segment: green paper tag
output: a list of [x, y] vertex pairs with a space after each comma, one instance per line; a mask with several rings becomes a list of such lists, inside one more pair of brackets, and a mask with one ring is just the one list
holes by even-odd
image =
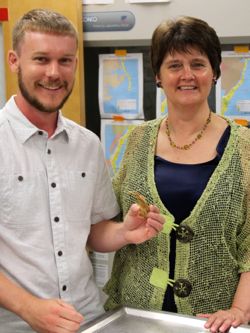
[[166, 289], [167, 283], [168, 285], [168, 276], [167, 272], [162, 270], [155, 267], [152, 272], [151, 276], [150, 277], [150, 284], [151, 284], [157, 287], [164, 289]]
[[171, 229], [175, 229], [178, 225], [173, 222], [175, 221], [174, 218], [171, 216], [169, 216], [165, 215], [164, 217], [166, 222], [164, 223], [163, 227], [162, 232], [166, 234], [171, 234], [169, 233], [173, 230]]

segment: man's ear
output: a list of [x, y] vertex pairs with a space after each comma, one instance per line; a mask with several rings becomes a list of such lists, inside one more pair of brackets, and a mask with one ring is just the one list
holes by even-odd
[[14, 73], [18, 73], [19, 69], [19, 58], [16, 52], [12, 50], [11, 49], [8, 53], [8, 63], [12, 72]]

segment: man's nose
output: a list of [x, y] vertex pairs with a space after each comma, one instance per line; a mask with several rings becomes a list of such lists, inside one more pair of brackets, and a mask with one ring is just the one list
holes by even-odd
[[47, 76], [53, 78], [57, 78], [59, 75], [59, 64], [56, 62], [51, 62], [47, 65], [46, 74]]

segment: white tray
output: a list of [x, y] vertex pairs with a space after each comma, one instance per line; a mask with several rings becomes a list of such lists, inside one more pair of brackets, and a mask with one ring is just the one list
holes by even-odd
[[[91, 322], [84, 325], [82, 333], [199, 333], [210, 332], [204, 328], [204, 324], [206, 320], [190, 316], [182, 315], [160, 311], [149, 311], [136, 309], [127, 307], [124, 307], [116, 311], [109, 312]], [[246, 333], [250, 333], [250, 326], [243, 325], [235, 329], [231, 328], [229, 332]]]

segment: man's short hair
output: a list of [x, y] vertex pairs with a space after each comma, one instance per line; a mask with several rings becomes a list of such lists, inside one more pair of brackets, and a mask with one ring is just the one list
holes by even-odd
[[19, 46], [24, 37], [25, 32], [41, 32], [74, 37], [76, 40], [77, 45], [78, 43], [78, 34], [76, 29], [72, 23], [66, 17], [59, 13], [51, 10], [45, 9], [33, 9], [25, 14], [18, 20], [13, 29], [12, 36], [12, 46], [15, 51], [18, 51]]

